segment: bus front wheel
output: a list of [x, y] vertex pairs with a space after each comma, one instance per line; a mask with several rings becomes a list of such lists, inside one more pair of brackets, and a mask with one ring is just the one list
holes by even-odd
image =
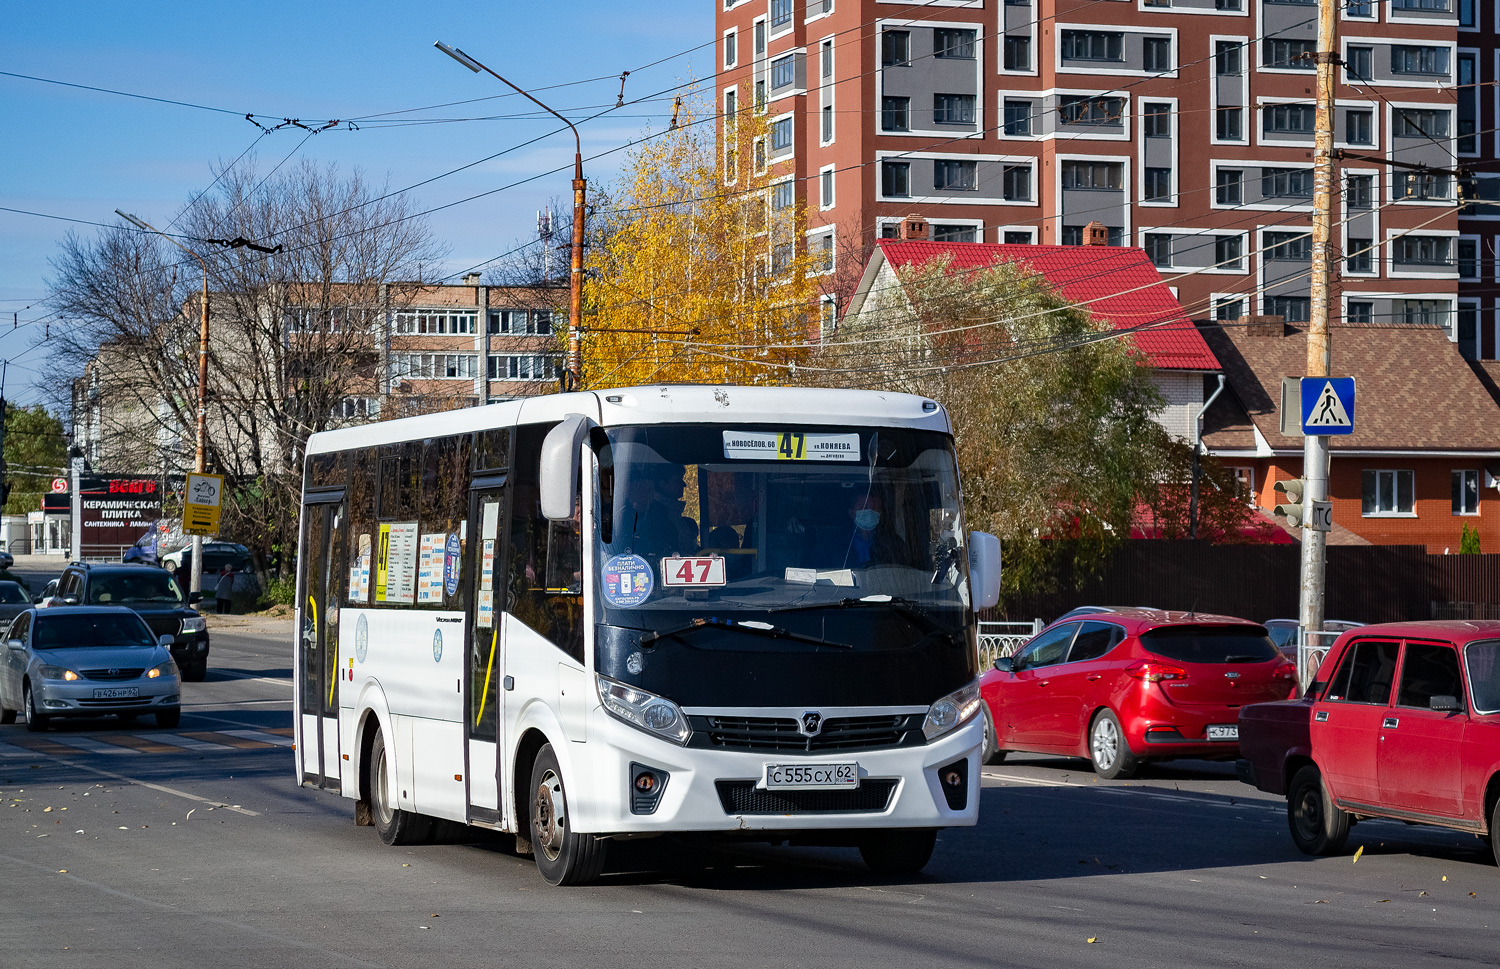
[[402, 810], [396, 806], [395, 777], [390, 755], [387, 750], [382, 731], [377, 730], [372, 743], [369, 757], [370, 771], [369, 783], [372, 819], [378, 834], [383, 843], [394, 846], [420, 844], [426, 840], [431, 830], [431, 819], [423, 815]]
[[581, 835], [572, 830], [566, 789], [558, 760], [552, 746], [548, 743], [539, 750], [531, 773], [530, 832], [536, 864], [544, 880], [553, 886], [585, 884], [596, 880], [603, 868], [608, 842], [590, 835]]

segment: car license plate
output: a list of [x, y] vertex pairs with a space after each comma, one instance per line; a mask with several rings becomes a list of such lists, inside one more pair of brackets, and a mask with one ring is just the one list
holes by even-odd
[[1206, 739], [1210, 741], [1238, 741], [1238, 725], [1209, 725], [1206, 729]]
[[93, 690], [93, 699], [114, 699], [135, 698], [139, 697], [139, 689], [134, 687], [129, 688], [101, 688]]
[[765, 789], [853, 789], [859, 786], [859, 765], [853, 762], [828, 764], [766, 764], [763, 779]]

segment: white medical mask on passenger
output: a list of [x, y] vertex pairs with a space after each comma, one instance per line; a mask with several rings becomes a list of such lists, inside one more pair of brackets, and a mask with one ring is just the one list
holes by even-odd
[[857, 526], [863, 530], [872, 530], [878, 525], [881, 516], [879, 511], [867, 508], [855, 511], [854, 519]]

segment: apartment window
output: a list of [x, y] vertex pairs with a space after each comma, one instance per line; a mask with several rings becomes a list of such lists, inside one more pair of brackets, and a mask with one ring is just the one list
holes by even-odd
[[1346, 190], [1345, 201], [1347, 206], [1351, 208], [1372, 208], [1374, 193], [1374, 175], [1348, 175], [1346, 179]]
[[1170, 268], [1172, 264], [1172, 253], [1171, 248], [1172, 236], [1168, 234], [1156, 233], [1145, 233], [1144, 238], [1144, 244], [1143, 248], [1154, 265], [1160, 268]]
[[754, 52], [757, 56], [764, 55], [766, 51], [766, 26], [764, 20], [757, 20], [754, 24]]
[[1373, 0], [1348, 0], [1345, 9], [1348, 16], [1352, 18], [1369, 18], [1373, 19], [1374, 15], [1373, 8]]
[[771, 0], [771, 23], [773, 27], [790, 23], [793, 17], [794, 0]]
[[1243, 0], [1215, 0], [1215, 9], [1220, 12], [1239, 12], [1243, 10]]
[[1369, 324], [1373, 322], [1373, 303], [1368, 301], [1360, 301], [1352, 300], [1347, 303], [1345, 318], [1348, 323]]
[[764, 171], [767, 163], [766, 150], [766, 146], [764, 138], [759, 138], [754, 141], [754, 158], [756, 170], [758, 172]]
[[1216, 109], [1216, 138], [1221, 141], [1244, 141], [1243, 122], [1243, 107], [1221, 107]]
[[1142, 112], [1143, 136], [1148, 137], [1171, 137], [1171, 105], [1161, 103], [1148, 103], [1143, 106]]
[[1119, 127], [1123, 125], [1124, 107], [1124, 99], [1115, 97], [1075, 96], [1061, 98], [1058, 104], [1059, 122], [1065, 124]]
[[1373, 239], [1365, 237], [1349, 237], [1346, 243], [1346, 271], [1353, 273], [1373, 273]]
[[763, 113], [767, 105], [766, 83], [763, 79], [754, 81], [754, 105], [757, 113]]
[[737, 113], [737, 91], [732, 88], [725, 92], [724, 111], [725, 120], [732, 121]]
[[1436, 300], [1407, 299], [1396, 301], [1393, 306], [1393, 315], [1396, 322], [1408, 325], [1438, 326], [1446, 331], [1449, 326], [1450, 307], [1447, 301]]
[[1394, 136], [1408, 138], [1445, 139], [1449, 136], [1450, 111], [1445, 110], [1429, 110], [1398, 108], [1393, 111]]
[[1311, 105], [1293, 104], [1267, 105], [1263, 110], [1264, 131], [1268, 135], [1278, 133], [1313, 133], [1315, 126], [1315, 108]]
[[1396, 199], [1447, 199], [1451, 197], [1451, 177], [1447, 175], [1404, 171], [1397, 171], [1394, 175], [1393, 192]]
[[1452, 258], [1452, 238], [1430, 236], [1404, 235], [1390, 241], [1392, 263], [1398, 266], [1445, 267], [1453, 265]]
[[832, 40], [826, 40], [821, 43], [820, 70], [821, 76], [826, 79], [832, 78], [834, 73], [834, 44]]
[[1003, 234], [1003, 243], [1009, 245], [1026, 245], [1033, 244], [1034, 237], [1032, 232], [1028, 230], [1021, 230], [1017, 231], [1005, 231]]
[[1452, 474], [1452, 515], [1477, 515], [1479, 511], [1479, 470], [1454, 470]]
[[897, 238], [899, 234], [899, 225], [895, 222], [887, 222], [881, 224], [879, 230], [879, 237], [883, 239], [890, 239]]
[[1414, 515], [1414, 470], [1363, 470], [1362, 475], [1362, 515], [1368, 517], [1379, 516]]
[[1288, 323], [1304, 323], [1308, 321], [1310, 316], [1310, 298], [1303, 296], [1274, 296], [1265, 298], [1266, 314], [1280, 316]]
[[1063, 59], [1106, 61], [1118, 62], [1123, 61], [1123, 32], [1099, 31], [1063, 30], [1061, 40], [1061, 55]]
[[559, 358], [549, 355], [490, 355], [487, 364], [487, 378], [491, 380], [556, 380], [560, 364]]
[[977, 163], [973, 161], [959, 160], [935, 160], [934, 165], [934, 189], [949, 191], [977, 191]]
[[887, 131], [910, 131], [910, 97], [885, 96], [882, 100], [882, 128]]
[[973, 124], [975, 120], [976, 99], [974, 95], [962, 94], [934, 94], [933, 122], [940, 124]]
[[1221, 298], [1214, 305], [1215, 319], [1221, 322], [1227, 322], [1236, 321], [1245, 315], [1244, 308], [1244, 300], [1237, 298]]
[[1349, 46], [1346, 51], [1346, 71], [1349, 79], [1369, 81], [1373, 75], [1373, 48], [1366, 46]]
[[887, 197], [908, 197], [910, 193], [910, 163], [902, 161], [883, 161], [881, 165], [882, 177], [882, 194]]
[[795, 182], [791, 180], [775, 183], [771, 190], [772, 211], [782, 211], [793, 207], [795, 203]]
[[1479, 243], [1477, 239], [1461, 239], [1457, 242], [1457, 265], [1459, 276], [1468, 279], [1479, 278]]
[[834, 113], [832, 105], [824, 105], [820, 110], [821, 123], [820, 138], [822, 142], [826, 143], [834, 140]]
[[771, 86], [773, 90], [791, 86], [795, 83], [796, 75], [795, 55], [790, 54], [771, 61]]
[[1458, 17], [1460, 26], [1465, 27], [1475, 27], [1477, 22], [1476, 13], [1476, 5], [1475, 0], [1458, 0]]
[[1312, 70], [1314, 66], [1315, 41], [1309, 40], [1273, 39], [1262, 42], [1263, 58], [1263, 65], [1270, 68], [1287, 69]]
[[439, 310], [418, 310], [409, 312], [399, 312], [395, 314], [395, 332], [399, 334], [432, 335], [459, 335], [474, 334], [476, 330], [476, 312], [454, 312]]
[[1215, 45], [1215, 66], [1216, 74], [1223, 76], [1240, 75], [1243, 70], [1243, 43], [1236, 41], [1217, 41]]
[[1227, 169], [1221, 168], [1216, 171], [1216, 203], [1220, 205], [1240, 205], [1243, 201], [1244, 171], [1239, 169]]
[[810, 17], [832, 13], [834, 9], [834, 0], [811, 0], [808, 4], [808, 16]]
[[772, 146], [773, 151], [791, 150], [793, 143], [793, 121], [791, 117], [777, 119], [771, 124]]
[[1143, 171], [1143, 189], [1145, 201], [1169, 201], [1172, 196], [1172, 172], [1170, 168], [1152, 167], [1145, 167]]
[[1478, 154], [1477, 124], [1478, 120], [1478, 104], [1476, 64], [1475, 54], [1460, 54], [1458, 59], [1457, 116], [1458, 152], [1468, 154]]
[[975, 59], [976, 31], [967, 29], [934, 29], [934, 57], [941, 59]]
[[737, 31], [731, 30], [724, 35], [724, 67], [734, 67], [737, 62]]
[[1263, 196], [1281, 198], [1311, 198], [1313, 187], [1313, 172], [1306, 169], [1267, 168], [1262, 169], [1261, 186]]
[[1311, 237], [1309, 232], [1264, 232], [1263, 243], [1266, 260], [1297, 260], [1302, 261], [1311, 259]]
[[810, 249], [813, 257], [814, 271], [818, 273], [824, 273], [833, 272], [835, 256], [833, 233], [832, 232], [815, 237], [811, 242]]
[[1450, 0], [1392, 0], [1392, 6], [1394, 10], [1411, 10], [1448, 13], [1451, 9]]
[[1092, 161], [1066, 160], [1061, 163], [1061, 182], [1064, 189], [1120, 190], [1123, 186], [1123, 167], [1122, 163]]
[[1032, 173], [1031, 166], [1027, 165], [1005, 165], [1002, 171], [1002, 197], [1008, 201], [1032, 201], [1031, 177]]
[[1413, 75], [1446, 76], [1449, 72], [1449, 49], [1445, 47], [1406, 45], [1392, 45], [1391, 50], [1391, 73]]
[[942, 242], [957, 242], [972, 243], [977, 241], [977, 228], [971, 225], [932, 223], [931, 228], [933, 241]]
[[1004, 69], [1008, 71], [1027, 71], [1031, 70], [1030, 45], [1030, 37], [1005, 36], [1003, 43], [1003, 61]]
[[1243, 242], [1242, 237], [1237, 235], [1227, 236], [1221, 236], [1215, 237], [1215, 264], [1221, 269], [1237, 270], [1243, 268]]
[[1171, 43], [1169, 38], [1148, 37], [1143, 39], [1143, 69], [1148, 72], [1170, 72], [1173, 68], [1171, 53]]
[[1373, 112], [1366, 110], [1350, 110], [1345, 114], [1346, 128], [1346, 140], [1349, 144], [1359, 146], [1370, 146], [1374, 144], [1373, 129]]
[[1026, 136], [1032, 133], [1031, 121], [1033, 112], [1032, 101], [1016, 101], [1006, 100], [1003, 109], [1005, 134], [1011, 136]]
[[1457, 346], [1460, 353], [1465, 359], [1472, 360], [1478, 359], [1478, 305], [1473, 303], [1460, 303], [1457, 315]]
[[392, 375], [397, 378], [430, 379], [473, 379], [477, 374], [477, 356], [473, 354], [425, 353], [393, 353], [391, 357]]
[[910, 32], [903, 30], [884, 30], [882, 34], [882, 66], [887, 68], [910, 65]]

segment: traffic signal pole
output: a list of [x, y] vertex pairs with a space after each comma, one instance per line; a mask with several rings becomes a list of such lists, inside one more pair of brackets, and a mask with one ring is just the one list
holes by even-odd
[[[1336, 0], [1319, 0], [1316, 64], [1316, 97], [1310, 318], [1307, 332], [1306, 377], [1328, 377], [1331, 369], [1329, 319], [1332, 296], [1333, 268], [1331, 254], [1332, 205], [1334, 185], [1333, 167]], [[1301, 571], [1299, 621], [1304, 631], [1321, 632], [1325, 616], [1326, 532], [1308, 526], [1308, 511], [1302, 521]], [[1328, 499], [1329, 439], [1327, 435], [1304, 436], [1304, 510]]]

